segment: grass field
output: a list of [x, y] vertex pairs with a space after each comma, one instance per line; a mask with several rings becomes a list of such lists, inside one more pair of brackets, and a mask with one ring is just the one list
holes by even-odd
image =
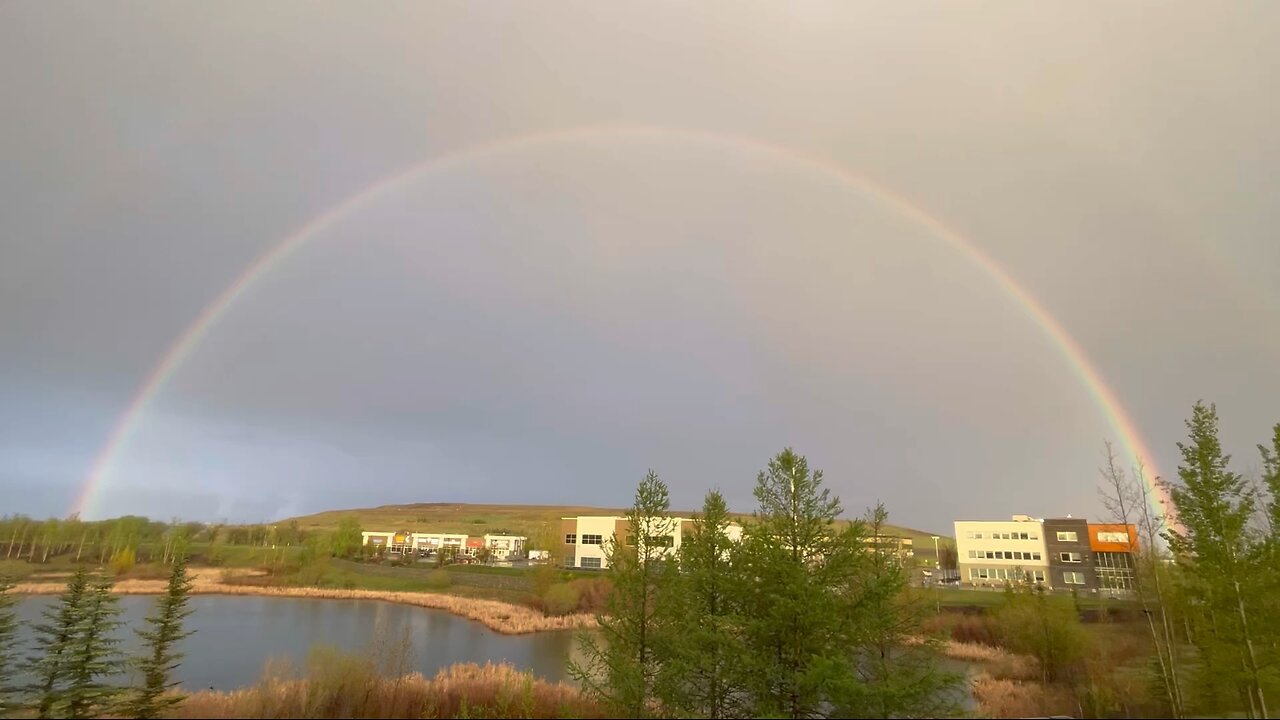
[[[328, 511], [316, 514], [281, 520], [278, 524], [296, 521], [302, 530], [333, 531], [343, 516], [355, 516], [365, 530], [440, 532], [463, 533], [477, 535], [505, 531], [534, 538], [541, 532], [549, 532], [551, 536], [558, 536], [560, 518], [578, 515], [622, 515], [626, 509], [576, 506], [424, 503]], [[932, 533], [890, 525], [889, 533], [912, 538], [918, 555], [933, 557]], [[688, 518], [694, 512], [689, 510], [678, 510], [674, 513]], [[749, 514], [734, 514], [738, 520], [749, 518]]]

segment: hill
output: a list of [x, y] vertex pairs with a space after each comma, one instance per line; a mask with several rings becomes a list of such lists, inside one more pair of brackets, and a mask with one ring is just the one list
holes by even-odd
[[[606, 508], [582, 506], [433, 503], [416, 503], [329, 511], [287, 519], [280, 522], [296, 521], [302, 530], [332, 531], [343, 516], [355, 516], [365, 530], [451, 532], [481, 535], [488, 532], [505, 531], [534, 538], [541, 532], [559, 533], [559, 518], [578, 515], [620, 515], [625, 513], [625, 508]], [[932, 533], [898, 526], [888, 526], [891, 534], [912, 538], [918, 553], [932, 555]], [[675, 510], [674, 514], [689, 517], [693, 511]], [[749, 518], [750, 514], [734, 513], [735, 519]], [[949, 541], [950, 537], [939, 534], [943, 539]]]

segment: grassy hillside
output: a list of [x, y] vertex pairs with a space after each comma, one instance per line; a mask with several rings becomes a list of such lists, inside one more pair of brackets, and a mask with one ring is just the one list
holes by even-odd
[[[452, 532], [476, 535], [503, 530], [534, 538], [545, 525], [553, 534], [557, 534], [561, 517], [580, 515], [622, 515], [626, 509], [576, 506], [425, 503], [329, 511], [283, 520], [283, 524], [295, 519], [302, 530], [333, 530], [342, 517], [354, 515], [365, 530]], [[932, 556], [933, 551], [931, 533], [892, 525], [890, 532], [912, 538], [919, 553]], [[692, 511], [676, 510], [677, 514], [691, 517]], [[750, 516], [738, 513], [739, 518]]]

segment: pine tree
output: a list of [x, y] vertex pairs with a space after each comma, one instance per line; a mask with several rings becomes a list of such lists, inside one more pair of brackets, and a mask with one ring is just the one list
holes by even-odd
[[34, 679], [28, 689], [35, 698], [35, 708], [39, 718], [50, 718], [61, 712], [66, 697], [65, 692], [72, 649], [81, 629], [88, 579], [87, 571], [81, 566], [76, 570], [56, 604], [42, 612], [43, 622], [33, 626], [37, 654], [29, 657], [27, 667], [29, 673]]
[[956, 715], [965, 691], [961, 685], [962, 676], [941, 670], [941, 644], [935, 639], [921, 639], [924, 619], [933, 609], [922, 597], [912, 592], [903, 559], [890, 545], [880, 540], [885, 537], [888, 514], [882, 503], [869, 511], [864, 521], [872, 543], [865, 571], [847, 591], [847, 608], [852, 620], [850, 661], [853, 671], [852, 682], [839, 683], [833, 698], [838, 714], [843, 717], [940, 717]]
[[654, 692], [659, 666], [657, 653], [664, 640], [657, 609], [666, 599], [661, 597], [676, 571], [676, 564], [668, 561], [676, 521], [669, 517], [669, 490], [654, 472], [650, 471], [637, 487], [634, 504], [627, 512], [627, 538], [608, 538], [604, 547], [613, 587], [605, 608], [597, 617], [599, 638], [585, 634], [580, 642], [584, 662], [570, 662], [569, 673], [593, 696], [620, 717], [641, 718], [651, 714], [655, 699]]
[[1257, 618], [1251, 616], [1249, 582], [1257, 582], [1247, 563], [1251, 548], [1249, 523], [1256, 509], [1257, 496], [1240, 475], [1229, 470], [1230, 457], [1224, 453], [1218, 438], [1217, 408], [1197, 403], [1187, 424], [1190, 442], [1177, 444], [1183, 459], [1178, 471], [1180, 482], [1169, 486], [1180, 528], [1171, 528], [1167, 534], [1171, 548], [1188, 570], [1189, 590], [1200, 605], [1210, 632], [1197, 634], [1204, 668], [1220, 681], [1236, 677], [1252, 711], [1266, 718], [1268, 713], [1254, 638]]
[[667, 708], [681, 716], [709, 718], [729, 718], [745, 716], [736, 668], [743, 651], [738, 633], [741, 622], [737, 609], [739, 578], [732, 565], [737, 543], [730, 539], [728, 510], [722, 494], [714, 490], [706, 495], [701, 515], [695, 518], [680, 550], [680, 572], [659, 612], [669, 618], [668, 642], [662, 659], [658, 693]]
[[744, 530], [741, 571], [746, 582], [742, 595], [744, 653], [742, 667], [750, 715], [797, 718], [827, 714], [832, 688], [850, 683], [853, 674], [849, 659], [851, 611], [845, 591], [854, 585], [866, 566], [863, 523], [856, 521], [840, 532], [834, 525], [842, 507], [823, 485], [821, 470], [810, 473], [806, 459], [788, 448], [769, 462], [767, 470], [758, 475], [755, 495], [760, 507]]
[[184, 655], [175, 648], [181, 640], [191, 635], [193, 631], [184, 631], [183, 622], [193, 611], [187, 607], [192, 584], [187, 574], [185, 557], [180, 555], [172, 566], [166, 591], [157, 601], [154, 614], [145, 619], [148, 627], [136, 631], [143, 643], [145, 654], [137, 663], [143, 679], [143, 686], [136, 689], [128, 707], [129, 716], [137, 718], [157, 718], [183, 700], [181, 696], [164, 694], [179, 683], [171, 679], [171, 674], [180, 664]]
[[16, 597], [8, 592], [15, 585], [8, 578], [0, 577], [0, 714], [16, 708], [14, 696], [17, 689], [9, 684], [17, 672], [17, 620], [14, 608]]
[[113, 634], [122, 625], [118, 600], [111, 592], [112, 583], [110, 579], [102, 578], [93, 583], [83, 599], [80, 628], [68, 650], [67, 687], [65, 691], [67, 718], [85, 718], [99, 716], [120, 693], [120, 688], [109, 684], [104, 680], [121, 672], [122, 660], [117, 647], [121, 641]]

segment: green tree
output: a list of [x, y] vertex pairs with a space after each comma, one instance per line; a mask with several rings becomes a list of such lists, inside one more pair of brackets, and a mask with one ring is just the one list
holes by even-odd
[[1252, 546], [1249, 524], [1257, 506], [1257, 495], [1241, 476], [1229, 469], [1230, 457], [1223, 452], [1219, 439], [1216, 407], [1197, 403], [1188, 422], [1189, 442], [1177, 444], [1183, 458], [1178, 470], [1179, 482], [1169, 486], [1178, 524], [1167, 531], [1168, 542], [1184, 568], [1189, 594], [1201, 610], [1201, 618], [1211, 631], [1196, 633], [1204, 672], [1213, 673], [1215, 682], [1232, 682], [1240, 688], [1254, 714], [1268, 716], [1254, 627], [1258, 619], [1252, 615], [1260, 601], [1255, 591], [1258, 578], [1248, 565]]
[[16, 673], [18, 656], [17, 649], [17, 620], [14, 608], [16, 597], [8, 592], [15, 584], [7, 578], [0, 576], [0, 714], [15, 708], [14, 696], [17, 689], [9, 684]]
[[57, 602], [42, 612], [44, 621], [33, 626], [37, 654], [29, 656], [27, 668], [34, 681], [27, 687], [34, 697], [37, 714], [41, 718], [55, 717], [66, 698], [65, 691], [74, 645], [80, 634], [88, 585], [88, 574], [82, 565], [77, 568]]
[[357, 517], [352, 515], [346, 515], [341, 518], [335, 532], [332, 537], [331, 546], [334, 557], [351, 558], [360, 552], [363, 539], [361, 526]]
[[111, 592], [112, 580], [103, 578], [94, 582], [84, 596], [82, 603], [81, 623], [69, 648], [67, 675], [67, 686], [64, 692], [67, 718], [84, 718], [100, 716], [120, 692], [120, 688], [109, 684], [104, 680], [120, 673], [122, 659], [117, 648], [120, 641], [114, 635], [115, 630], [120, 627], [118, 599]]
[[569, 673], [584, 686], [585, 690], [621, 717], [641, 718], [651, 714], [655, 697], [654, 688], [659, 668], [658, 651], [663, 641], [657, 610], [662, 600], [660, 596], [675, 572], [675, 563], [667, 563], [676, 522], [669, 516], [669, 490], [654, 472], [650, 471], [637, 487], [634, 503], [627, 513], [627, 538], [612, 537], [605, 541], [604, 550], [611, 572], [613, 587], [603, 611], [597, 615], [599, 636], [584, 634], [581, 639], [583, 662], [570, 662]]
[[842, 506], [823, 486], [822, 471], [809, 472], [807, 460], [788, 448], [769, 462], [767, 470], [758, 475], [755, 493], [759, 508], [745, 528], [740, 557], [744, 584], [742, 604], [744, 652], [741, 665], [750, 715], [797, 718], [826, 715], [831, 709], [832, 688], [850, 684], [851, 609], [847, 593], [867, 566], [863, 523], [855, 521], [838, 531], [835, 524]]
[[184, 630], [184, 621], [193, 611], [187, 607], [192, 584], [187, 574], [186, 559], [181, 557], [173, 563], [165, 593], [156, 602], [155, 612], [146, 619], [147, 627], [136, 631], [143, 644], [145, 655], [138, 660], [137, 666], [142, 676], [142, 686], [135, 690], [127, 708], [130, 718], [159, 718], [184, 699], [179, 695], [166, 693], [178, 684], [170, 675], [180, 664], [184, 655], [176, 649], [177, 644], [194, 632]]
[[961, 685], [962, 676], [941, 670], [941, 644], [935, 639], [922, 640], [924, 619], [933, 613], [932, 606], [910, 589], [908, 572], [894, 543], [880, 542], [886, 535], [888, 515], [883, 503], [868, 511], [864, 522], [873, 545], [867, 552], [867, 566], [847, 591], [847, 612], [851, 622], [850, 639], [852, 678], [834, 685], [833, 700], [838, 714], [843, 717], [942, 717], [958, 714], [964, 691]]
[[736, 544], [729, 536], [730, 524], [726, 502], [718, 490], [706, 494], [701, 514], [695, 518], [680, 548], [680, 572], [659, 612], [667, 616], [670, 629], [658, 683], [658, 693], [667, 708], [682, 716], [712, 718], [743, 717], [747, 711], [740, 704], [739, 676], [735, 669], [743, 652], [738, 629], [742, 621], [737, 612], [739, 578], [732, 567]]

